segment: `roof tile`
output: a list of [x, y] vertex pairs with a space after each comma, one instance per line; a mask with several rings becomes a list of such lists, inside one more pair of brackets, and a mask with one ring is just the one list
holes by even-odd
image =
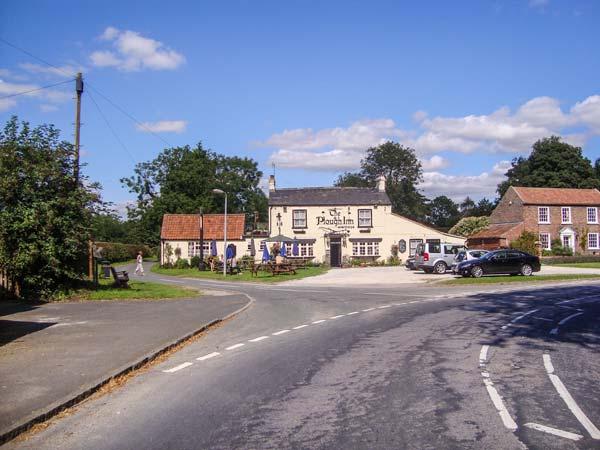
[[600, 192], [596, 189], [582, 189], [560, 188], [514, 187], [513, 188], [524, 204], [541, 205], [600, 205]]
[[[189, 240], [200, 239], [200, 214], [164, 214], [161, 232], [161, 239], [174, 240]], [[204, 214], [204, 231], [203, 236], [205, 240], [223, 240], [224, 222], [224, 215], [220, 214]], [[227, 214], [227, 234], [228, 240], [243, 240], [245, 224], [245, 214]]]

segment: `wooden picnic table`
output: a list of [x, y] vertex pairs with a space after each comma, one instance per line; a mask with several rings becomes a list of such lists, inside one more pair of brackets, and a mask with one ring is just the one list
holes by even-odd
[[258, 276], [258, 271], [271, 272], [272, 276], [285, 273], [290, 274], [296, 274], [295, 268], [292, 264], [288, 263], [280, 263], [269, 262], [265, 263], [255, 264], [252, 268], [252, 276]]

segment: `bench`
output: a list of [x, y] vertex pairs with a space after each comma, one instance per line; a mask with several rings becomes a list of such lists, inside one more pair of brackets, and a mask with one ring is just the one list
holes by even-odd
[[272, 276], [285, 273], [292, 274], [296, 274], [296, 271], [292, 264], [286, 263], [278, 263], [280, 264], [272, 263], [264, 263], [260, 264], [257, 264], [252, 267], [252, 276], [258, 276], [258, 271], [271, 272]]
[[116, 271], [116, 269], [112, 266], [110, 267], [112, 275], [115, 281], [115, 285], [118, 287], [126, 288], [130, 287], [128, 285], [129, 278], [128, 273], [127, 271]]
[[[231, 275], [235, 275], [240, 274], [242, 270], [240, 266], [236, 266], [234, 267], [228, 264], [227, 269], [227, 274]], [[218, 273], [222, 273], [223, 271], [223, 264], [224, 263], [220, 262], [216, 264], [215, 263], [214, 269], [215, 267], [214, 271]]]

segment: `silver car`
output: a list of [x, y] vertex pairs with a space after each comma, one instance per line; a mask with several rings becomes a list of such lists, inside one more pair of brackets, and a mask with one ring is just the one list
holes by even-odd
[[451, 269], [454, 274], [457, 274], [456, 269], [459, 263], [470, 260], [477, 259], [489, 252], [488, 250], [478, 249], [468, 249], [457, 253], [452, 264]]
[[462, 251], [466, 250], [465, 246], [460, 244], [433, 242], [426, 242], [418, 245], [416, 250], [415, 259], [415, 266], [427, 273], [431, 273], [444, 274], [452, 266], [455, 256]]

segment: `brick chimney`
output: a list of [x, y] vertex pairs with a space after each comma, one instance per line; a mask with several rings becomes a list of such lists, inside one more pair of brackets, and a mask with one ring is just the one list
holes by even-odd
[[270, 175], [269, 180], [269, 192], [274, 192], [276, 189], [275, 175]]
[[378, 179], [377, 186], [379, 192], [385, 192], [385, 188], [386, 180], [385, 176], [383, 174], [381, 175], [380, 175]]

